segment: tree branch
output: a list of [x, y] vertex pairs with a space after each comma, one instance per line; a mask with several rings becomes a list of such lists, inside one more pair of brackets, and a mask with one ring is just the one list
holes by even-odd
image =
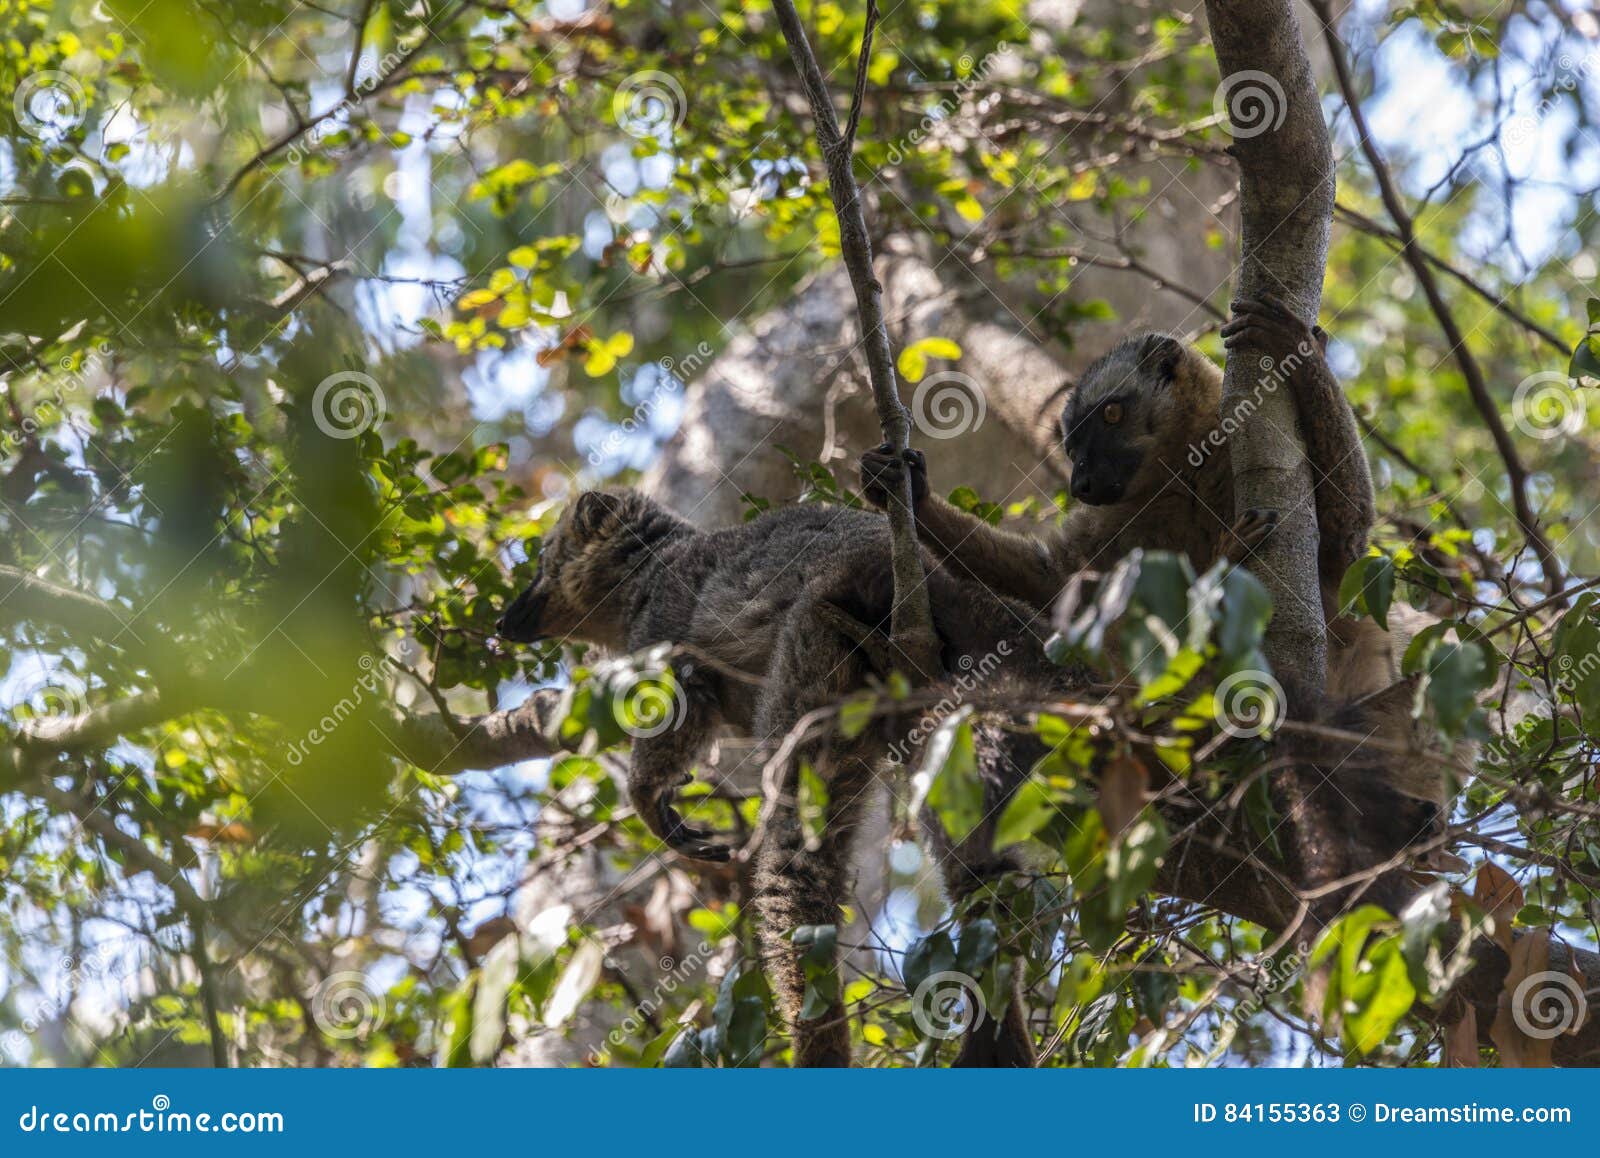
[[[1285, 300], [1308, 325], [1317, 322], [1334, 202], [1334, 175], [1330, 141], [1298, 23], [1289, 0], [1207, 0], [1206, 9], [1223, 85], [1241, 121], [1231, 150], [1239, 161], [1241, 180], [1242, 255], [1237, 294], [1250, 297], [1273, 294]], [[1261, 380], [1257, 368], [1269, 351], [1239, 345], [1226, 361], [1221, 413], [1250, 416], [1230, 439], [1237, 511], [1268, 507], [1288, 512], [1315, 510], [1311, 479], [1292, 394]], [[1252, 564], [1273, 597], [1273, 613], [1264, 648], [1268, 661], [1291, 692], [1291, 709], [1301, 714], [1321, 697], [1326, 667], [1326, 638], [1318, 584], [1318, 534], [1314, 518], [1285, 518], [1253, 555]], [[1244, 123], [1257, 98], [1266, 106], [1261, 122]]]
[[32, 618], [91, 633], [108, 639], [117, 637], [134, 617], [134, 613], [92, 595], [40, 578], [29, 571], [13, 566], [0, 564], [0, 619]]
[[434, 774], [448, 775], [475, 770], [489, 770], [526, 760], [550, 757], [565, 750], [556, 738], [556, 713], [564, 699], [562, 691], [542, 688], [517, 708], [448, 722], [437, 714], [415, 716], [397, 712], [389, 723], [378, 727], [406, 760]]
[[1540, 528], [1528, 494], [1528, 471], [1504, 424], [1480, 366], [1440, 290], [1434, 270], [1417, 241], [1414, 222], [1401, 197], [1378, 146], [1370, 133], [1350, 68], [1347, 52], [1334, 24], [1334, 17], [1328, 0], [1311, 0], [1312, 6], [1323, 26], [1323, 35], [1333, 63], [1338, 85], [1349, 109], [1360, 146], [1371, 167], [1385, 208], [1394, 222], [1402, 256], [1418, 281], [1467, 385], [1471, 398], [1490, 434], [1506, 470], [1515, 516], [1528, 544], [1542, 566], [1546, 591], [1554, 595], [1565, 583], [1560, 561]]
[[[829, 191], [839, 223], [841, 252], [855, 295], [865, 356], [868, 363], [874, 399], [885, 441], [901, 452], [909, 446], [911, 417], [900, 400], [882, 303], [882, 287], [873, 275], [872, 252], [860, 192], [853, 174], [853, 136], [856, 114], [851, 115], [851, 135], [842, 137], [825, 80], [792, 0], [774, 0], [774, 10], [813, 113], [817, 139], [828, 173]], [[892, 539], [894, 600], [891, 624], [894, 641], [919, 675], [929, 679], [941, 671], [911, 505], [909, 471], [900, 495], [891, 495], [888, 511]], [[867, 39], [875, 23], [875, 9], [869, 4]], [[864, 93], [865, 75], [857, 75], [856, 93]], [[865, 44], [859, 70], [863, 74], [867, 65]]]
[[[1279, 935], [1293, 928], [1307, 904], [1280, 876], [1254, 859], [1232, 850], [1237, 841], [1213, 842], [1196, 835], [1171, 852], [1158, 877], [1157, 888], [1166, 894], [1248, 920]], [[1504, 951], [1490, 939], [1482, 936], [1471, 946], [1476, 964], [1452, 991], [1476, 1009], [1481, 1042], [1490, 1045], [1489, 1031], [1498, 1010], [1510, 963]], [[1553, 1043], [1553, 1061], [1562, 1066], [1600, 1065], [1600, 1018], [1590, 1017], [1577, 1034], [1560, 1036]], [[1582, 973], [1584, 989], [1591, 994], [1600, 991], [1600, 954], [1551, 941], [1549, 969], [1563, 972], [1574, 966]], [[1385, 907], [1402, 907], [1421, 890], [1409, 877], [1391, 873], [1383, 878], [1386, 888]], [[1417, 1014], [1440, 1021], [1439, 1011], [1418, 1003]]]

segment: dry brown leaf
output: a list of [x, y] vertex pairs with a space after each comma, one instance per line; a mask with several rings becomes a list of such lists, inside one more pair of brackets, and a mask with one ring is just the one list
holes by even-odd
[[467, 938], [467, 950], [475, 960], [481, 960], [501, 940], [517, 931], [514, 921], [509, 916], [499, 915], [483, 921]]
[[1510, 965], [1498, 1003], [1497, 1013], [1491, 1029], [1491, 1038], [1499, 1052], [1502, 1065], [1508, 1068], [1551, 1067], [1554, 1034], [1530, 1033], [1528, 1027], [1539, 1029], [1543, 1023], [1534, 1013], [1536, 1001], [1542, 990], [1538, 979], [1548, 974], [1550, 936], [1548, 930], [1536, 930], [1516, 939], [1510, 950]]
[[1129, 754], [1123, 753], [1113, 758], [1101, 774], [1098, 807], [1108, 835], [1114, 839], [1142, 812], [1147, 798], [1149, 775], [1144, 766]]
[[188, 830], [187, 835], [192, 838], [206, 841], [213, 844], [231, 844], [240, 845], [253, 844], [256, 838], [252, 828], [242, 822], [232, 822], [221, 825], [211, 823], [201, 822], [194, 825]]
[[1469, 1003], [1460, 1019], [1446, 1027], [1444, 1034], [1443, 1064], [1450, 1068], [1476, 1068], [1480, 1065], [1476, 1008]]
[[1571, 1028], [1566, 1031], [1569, 1036], [1577, 1034], [1586, 1023], [1591, 1013], [1586, 994], [1589, 983], [1587, 977], [1579, 965], [1575, 955], [1571, 954], [1569, 949], [1568, 974], [1575, 984], [1577, 1001], [1575, 1017]]
[[1513, 950], [1512, 926], [1515, 915], [1524, 906], [1524, 895], [1520, 886], [1511, 875], [1491, 862], [1485, 860], [1476, 877], [1473, 896], [1476, 903], [1494, 919], [1493, 938], [1509, 955]]

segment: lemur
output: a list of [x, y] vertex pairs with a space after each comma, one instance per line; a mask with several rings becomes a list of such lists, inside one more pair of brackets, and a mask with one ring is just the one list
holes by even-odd
[[[507, 608], [498, 627], [502, 638], [519, 643], [561, 637], [631, 654], [665, 642], [680, 650], [671, 663], [681, 702], [674, 705], [675, 727], [634, 739], [628, 781], [631, 803], [649, 830], [679, 853], [702, 860], [728, 860], [731, 846], [685, 824], [672, 800], [723, 725], [770, 745], [777, 745], [811, 708], [836, 703], [896, 667], [888, 634], [894, 593], [887, 522], [873, 511], [808, 505], [777, 509], [739, 527], [703, 532], [641, 493], [592, 491], [578, 495], [540, 546], [536, 579]], [[806, 949], [789, 938], [799, 926], [836, 924], [848, 895], [856, 831], [889, 747], [883, 735], [871, 729], [850, 741], [832, 733], [801, 747], [786, 767], [758, 855], [755, 884], [764, 956], [778, 1002], [794, 1030], [794, 1061], [804, 1066], [849, 1064], [850, 1041], [844, 1009], [837, 1001], [820, 1016], [802, 1020]], [[1047, 660], [1041, 643], [1048, 630], [1034, 608], [934, 566], [927, 583], [947, 671], [964, 670], [997, 653], [1005, 656], [1001, 675], [1018, 699], [1083, 678]], [[937, 851], [950, 893], [958, 899], [1011, 865], [992, 851], [994, 817], [1023, 775], [997, 743], [980, 744], [979, 772], [985, 795], [984, 823], [955, 847], [946, 840]], [[1032, 1065], [1032, 1045], [1018, 997], [1003, 1014], [964, 1042], [958, 1064]], [[811, 764], [825, 781], [828, 799], [823, 839], [809, 843], [797, 807], [801, 761]]]
[[[1240, 563], [1278, 520], [1278, 511], [1248, 511], [1235, 519], [1233, 472], [1220, 409], [1222, 371], [1198, 349], [1168, 334], [1146, 333], [1123, 339], [1087, 369], [1068, 400], [1061, 421], [1062, 445], [1070, 464], [1071, 507], [1056, 533], [1045, 539], [998, 528], [930, 493], [924, 456], [915, 450], [897, 456], [888, 445], [866, 452], [861, 459], [862, 492], [880, 507], [910, 473], [919, 539], [948, 569], [1041, 610], [1054, 603], [1069, 579], [1082, 568], [1105, 568], [1134, 548], [1180, 551], [1200, 570], [1224, 556]], [[1229, 351], [1242, 344], [1274, 353], [1273, 373], [1293, 391], [1312, 474], [1319, 536], [1319, 585], [1330, 638], [1327, 682], [1319, 716], [1350, 729], [1420, 747], [1421, 731], [1410, 710], [1413, 690], [1399, 678], [1406, 643], [1432, 619], [1407, 608], [1394, 608], [1387, 633], [1370, 620], [1339, 615], [1338, 590], [1347, 568], [1365, 553], [1376, 510], [1372, 483], [1355, 416], [1325, 359], [1326, 334], [1302, 322], [1277, 298], [1239, 299], [1221, 333]], [[1331, 761], [1346, 779], [1362, 780], [1366, 798], [1386, 803], [1321, 825], [1360, 824], [1371, 848], [1392, 854], [1441, 824], [1449, 785], [1437, 759], [1408, 759], [1354, 749]], [[1311, 884], [1339, 876], [1348, 866], [1333, 831], [1321, 831], [1298, 851], [1300, 874]], [[1318, 805], [1343, 811], [1346, 805], [1332, 799]]]

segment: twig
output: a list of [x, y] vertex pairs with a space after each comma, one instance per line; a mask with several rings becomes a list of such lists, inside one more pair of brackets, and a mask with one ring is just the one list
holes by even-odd
[[[912, 421], [900, 399], [882, 303], [882, 287], [873, 274], [871, 245], [859, 189], [853, 174], [852, 138], [842, 137], [826, 83], [792, 0], [774, 0], [774, 10], [813, 113], [816, 135], [828, 173], [829, 190], [839, 224], [841, 252], [856, 298], [861, 340], [869, 370], [875, 404], [885, 441], [899, 452], [908, 448]], [[929, 679], [940, 672], [939, 654], [912, 513], [910, 471], [906, 474], [900, 494], [891, 494], [888, 509], [892, 543], [894, 605], [891, 618], [892, 639], [917, 675]], [[865, 91], [866, 53], [864, 46], [855, 86], [858, 95]], [[869, 4], [868, 40], [876, 17]]]
[[1422, 288], [1465, 381], [1474, 404], [1490, 434], [1505, 467], [1517, 522], [1528, 544], [1540, 562], [1547, 592], [1553, 595], [1561, 590], [1565, 577], [1559, 560], [1538, 524], [1529, 499], [1528, 471], [1504, 424], [1482, 370], [1441, 291], [1433, 268], [1417, 242], [1414, 222], [1401, 197], [1389, 169], [1369, 129], [1355, 85], [1345, 47], [1336, 27], [1328, 0], [1310, 0], [1321, 23], [1337, 81], [1349, 109], [1361, 149], [1373, 171], [1382, 202], [1395, 224], [1401, 254]]

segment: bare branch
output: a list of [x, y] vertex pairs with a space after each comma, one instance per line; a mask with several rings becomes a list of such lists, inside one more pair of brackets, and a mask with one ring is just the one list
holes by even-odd
[[[1289, 0], [1207, 0], [1206, 9], [1223, 84], [1263, 85], [1271, 124], [1238, 132], [1231, 150], [1239, 161], [1241, 178], [1242, 257], [1237, 292], [1240, 296], [1276, 295], [1286, 301], [1308, 325], [1315, 323], [1320, 303], [1334, 200], [1334, 174], [1330, 141], [1297, 20]], [[1238, 346], [1226, 362], [1221, 412], [1251, 415], [1230, 440], [1237, 511], [1258, 508], [1311, 512], [1314, 508], [1311, 474], [1298, 428], [1295, 400], [1287, 390], [1263, 390], [1255, 370], [1269, 351]], [[1257, 550], [1251, 564], [1273, 596], [1273, 614], [1264, 649], [1273, 669], [1303, 702], [1290, 705], [1297, 712], [1320, 699], [1326, 668], [1326, 639], [1318, 581], [1318, 533], [1314, 518], [1287, 518]]]
[[[828, 89], [792, 0], [775, 0], [774, 9], [813, 113], [816, 135], [828, 171], [829, 191], [839, 223], [841, 252], [856, 297], [861, 339], [869, 369], [874, 398], [885, 441], [900, 451], [909, 445], [911, 417], [899, 398], [895, 370], [882, 305], [882, 287], [873, 274], [872, 251], [859, 189], [854, 178], [852, 148], [855, 116], [849, 138], [841, 135]], [[909, 664], [927, 679], [940, 671], [937, 645], [912, 514], [909, 471], [902, 492], [891, 496], [888, 511], [892, 538], [894, 593], [891, 633]], [[875, 12], [869, 7], [868, 38], [875, 22]], [[855, 90], [862, 93], [866, 79], [858, 74]], [[866, 64], [864, 45], [861, 72]]]
[[1328, 0], [1310, 0], [1323, 26], [1323, 34], [1333, 62], [1336, 78], [1347, 105], [1362, 150], [1374, 174], [1384, 206], [1394, 222], [1402, 256], [1414, 274], [1445, 337], [1475, 405], [1505, 466], [1515, 515], [1528, 545], [1542, 565], [1546, 590], [1552, 595], [1561, 590], [1564, 580], [1562, 566], [1538, 522], [1529, 497], [1528, 471], [1506, 428], [1482, 370], [1439, 287], [1432, 265], [1418, 244], [1413, 219], [1407, 209], [1381, 153], [1371, 135], [1356, 88], [1345, 47], [1335, 27], [1334, 16]]

